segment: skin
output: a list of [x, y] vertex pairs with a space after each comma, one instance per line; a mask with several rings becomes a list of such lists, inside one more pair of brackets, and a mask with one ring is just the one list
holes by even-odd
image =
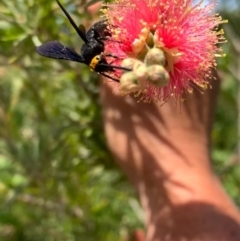
[[108, 145], [117, 162], [129, 179], [138, 193], [145, 217], [146, 231], [146, 241], [240, 241], [240, 216], [238, 210], [223, 189], [211, 168], [210, 151], [210, 136], [220, 81], [215, 79], [212, 83], [213, 88], [202, 94], [195, 90], [193, 94], [186, 95], [181, 107], [181, 114], [177, 106], [170, 102], [162, 106], [155, 103], [138, 103], [134, 98], [120, 96], [112, 91], [108, 84], [102, 84], [102, 100], [104, 124]]

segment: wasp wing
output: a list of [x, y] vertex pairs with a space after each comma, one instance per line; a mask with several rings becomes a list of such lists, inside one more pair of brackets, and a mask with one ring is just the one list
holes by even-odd
[[43, 56], [56, 59], [68, 60], [77, 62], [84, 63], [82, 56], [81, 56], [71, 48], [63, 46], [62, 44], [57, 41], [50, 41], [36, 48], [37, 53]]

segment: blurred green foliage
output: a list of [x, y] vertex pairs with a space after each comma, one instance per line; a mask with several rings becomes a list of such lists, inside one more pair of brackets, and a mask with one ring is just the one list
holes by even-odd
[[213, 163], [214, 168], [224, 185], [226, 189], [236, 203], [240, 206], [240, 143], [239, 135], [240, 133], [240, 59], [240, 30], [239, 25], [240, 21], [240, 17], [239, 13], [240, 9], [240, 0], [232, 0], [226, 1], [220, 1], [219, 8], [220, 14], [223, 18], [228, 20], [228, 23], [221, 25], [224, 29], [227, 40], [227, 43], [223, 45], [223, 52], [226, 53], [226, 57], [219, 59], [218, 71], [222, 82], [220, 95], [218, 101], [218, 105], [214, 127], [212, 134], [213, 142]]
[[[59, 40], [68, 46], [80, 46], [81, 42], [54, 1], [42, 0], [0, 0], [0, 187], [0, 240], [7, 241], [65, 241], [122, 240], [128, 231], [142, 225], [141, 210], [132, 190], [120, 171], [115, 167], [114, 162], [106, 147], [101, 120], [101, 112], [98, 93], [98, 79], [96, 73], [91, 73], [87, 67], [74, 63], [43, 58], [35, 53], [35, 47], [44, 42], [51, 40]], [[228, 68], [239, 56], [231, 47], [231, 39], [225, 48], [229, 56], [220, 62], [222, 74], [225, 80], [223, 84], [213, 132], [213, 157], [215, 169], [232, 197], [240, 204], [239, 196], [240, 192], [240, 174], [238, 164], [235, 160], [237, 141], [237, 116], [238, 110], [236, 98], [239, 84]], [[93, 20], [86, 10], [86, 1], [61, 0], [77, 21], [89, 27]], [[233, 13], [225, 12], [226, 16]], [[234, 31], [240, 31], [237, 27]]]
[[[103, 240], [118, 240], [132, 227], [137, 226], [140, 222], [133, 213], [139, 210], [139, 204], [134, 198], [133, 192], [120, 173], [115, 167], [113, 161], [106, 148], [103, 132], [97, 85], [98, 79], [96, 73], [91, 73], [87, 67], [75, 63], [46, 59], [36, 54], [35, 47], [45, 41], [58, 39], [67, 45], [80, 47], [81, 41], [77, 36], [55, 1], [43, 1], [24, 0], [10, 1], [0, 1], [0, 64], [0, 177], [0, 240], [38, 241]], [[66, 8], [71, 11], [77, 22], [89, 25], [92, 20], [85, 12], [84, 1], [76, 7], [74, 1], [62, 1]]]

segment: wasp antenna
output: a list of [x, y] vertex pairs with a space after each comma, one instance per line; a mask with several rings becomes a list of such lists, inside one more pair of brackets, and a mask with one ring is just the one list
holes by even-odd
[[79, 28], [78, 27], [69, 14], [66, 10], [61, 4], [59, 1], [60, 0], [56, 0], [56, 2], [57, 2], [59, 6], [67, 17], [69, 21], [74, 28], [78, 34], [86, 44], [88, 41], [84, 32], [81, 32], [83, 31]]

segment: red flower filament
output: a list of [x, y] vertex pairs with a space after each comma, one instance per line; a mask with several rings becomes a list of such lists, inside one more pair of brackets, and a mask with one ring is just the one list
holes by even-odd
[[[203, 6], [203, 0], [194, 5], [192, 0], [119, 0], [112, 4], [108, 4], [105, 13], [109, 21], [109, 28], [112, 33], [112, 41], [107, 41], [106, 46], [106, 51], [111, 52], [123, 58], [132, 58], [132, 69], [134, 64], [141, 68], [141, 72], [146, 66], [146, 72], [137, 77], [139, 69], [135, 66], [132, 73], [124, 73], [120, 79], [120, 89], [123, 94], [140, 91], [146, 100], [154, 99], [165, 101], [170, 97], [179, 99], [185, 91], [192, 93], [193, 86], [198, 86], [202, 89], [206, 89], [210, 85], [209, 81], [213, 78], [211, 73], [211, 69], [216, 67], [216, 57], [223, 56], [222, 51], [218, 44], [225, 42], [224, 34], [223, 30], [218, 30], [218, 25], [225, 22], [219, 15], [214, 15], [212, 12], [217, 2], [213, 1]], [[164, 69], [155, 66], [163, 66]], [[132, 84], [129, 88], [127, 83]], [[141, 61], [142, 65], [137, 61]]]

